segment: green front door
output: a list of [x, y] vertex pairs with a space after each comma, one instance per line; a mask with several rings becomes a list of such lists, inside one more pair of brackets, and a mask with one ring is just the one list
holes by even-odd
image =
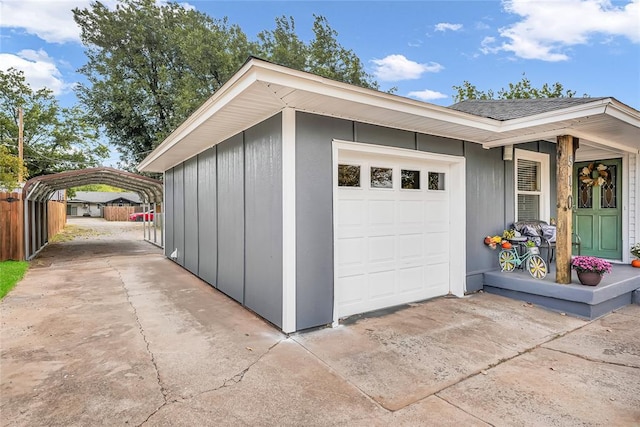
[[588, 255], [611, 259], [622, 259], [622, 244], [621, 163], [620, 159], [607, 160], [575, 164], [573, 194], [575, 211], [573, 223], [574, 231], [581, 239], [581, 255]]

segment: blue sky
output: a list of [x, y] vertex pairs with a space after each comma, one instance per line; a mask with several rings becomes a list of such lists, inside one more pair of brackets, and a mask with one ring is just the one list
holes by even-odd
[[[305, 40], [310, 40], [313, 14], [324, 15], [338, 34], [338, 40], [342, 45], [355, 51], [384, 91], [396, 86], [398, 94], [442, 105], [452, 104], [453, 87], [467, 80], [482, 90], [498, 90], [520, 80], [523, 74], [537, 87], [545, 83], [559, 82], [579, 95], [611, 96], [636, 109], [640, 109], [640, 0], [611, 1], [601, 0], [499, 1], [453, 1], [197, 1], [179, 2], [216, 18], [228, 17], [230, 23], [238, 24], [252, 41], [261, 30], [274, 28], [274, 18], [283, 15], [294, 17], [298, 34]], [[79, 32], [72, 18], [72, 7], [89, 7], [89, 0], [0, 0], [0, 69], [12, 66], [24, 71], [33, 88], [50, 87], [65, 106], [74, 104], [73, 85], [84, 78], [75, 71], [85, 63], [84, 49], [79, 40]], [[103, 0], [104, 4], [114, 7], [116, 0]]]

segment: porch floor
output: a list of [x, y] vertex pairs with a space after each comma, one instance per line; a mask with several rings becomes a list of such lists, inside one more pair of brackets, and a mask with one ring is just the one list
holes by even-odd
[[517, 269], [513, 272], [509, 273], [498, 270], [487, 272], [483, 274], [484, 291], [532, 303], [545, 308], [592, 320], [624, 306], [634, 303], [640, 304], [640, 269], [624, 264], [612, 264], [612, 274], [605, 274], [600, 284], [596, 286], [585, 286], [580, 284], [576, 273], [572, 269], [572, 283], [565, 285], [555, 283], [555, 265], [553, 262], [545, 279], [539, 280], [533, 279], [526, 270]]

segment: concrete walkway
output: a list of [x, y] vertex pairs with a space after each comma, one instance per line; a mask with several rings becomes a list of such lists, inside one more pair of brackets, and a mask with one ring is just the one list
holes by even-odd
[[640, 426], [640, 305], [630, 306], [595, 321], [587, 322], [494, 295], [478, 294], [463, 299], [441, 298], [374, 315], [348, 320], [336, 329], [328, 328], [287, 336], [164, 257], [159, 249], [141, 240], [141, 224], [86, 221], [78, 224], [99, 230], [89, 237], [48, 246], [33, 263], [24, 280], [1, 302], [0, 423], [5, 426], [77, 425], [214, 426], [319, 426], [332, 425], [365, 426], [412, 425], [463, 426]]

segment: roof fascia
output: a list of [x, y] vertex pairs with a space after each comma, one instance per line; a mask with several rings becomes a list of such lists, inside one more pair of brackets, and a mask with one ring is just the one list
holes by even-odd
[[550, 124], [548, 123], [585, 119], [593, 115], [605, 114], [620, 120], [635, 127], [640, 128], [640, 112], [639, 112], [612, 98], [607, 98], [559, 110], [555, 110], [531, 116], [508, 120], [501, 122], [499, 132], [506, 132], [519, 130], [523, 128]]
[[[452, 109], [370, 89], [360, 87], [311, 74], [268, 63], [260, 63], [257, 79], [266, 83], [278, 84], [296, 90], [308, 91], [317, 94], [376, 107], [402, 112], [427, 118], [435, 119], [488, 131], [498, 131], [501, 122], [497, 120], [478, 116]], [[295, 109], [303, 111], [300, 107]]]
[[624, 152], [638, 154], [640, 150], [606, 139], [594, 135], [571, 127], [567, 127], [548, 131], [526, 134], [521, 136], [499, 139], [482, 144], [483, 148], [487, 149], [509, 145], [535, 141], [555, 139], [561, 135], [569, 135], [589, 141], [589, 145], [610, 149], [618, 150]]
[[219, 89], [200, 107], [179, 126], [144, 159], [137, 165], [137, 170], [144, 171], [152, 163], [179, 142], [196, 129], [217, 112], [233, 100], [237, 96], [253, 84], [256, 80], [256, 74], [254, 69], [257, 59], [251, 59], [228, 81]]

